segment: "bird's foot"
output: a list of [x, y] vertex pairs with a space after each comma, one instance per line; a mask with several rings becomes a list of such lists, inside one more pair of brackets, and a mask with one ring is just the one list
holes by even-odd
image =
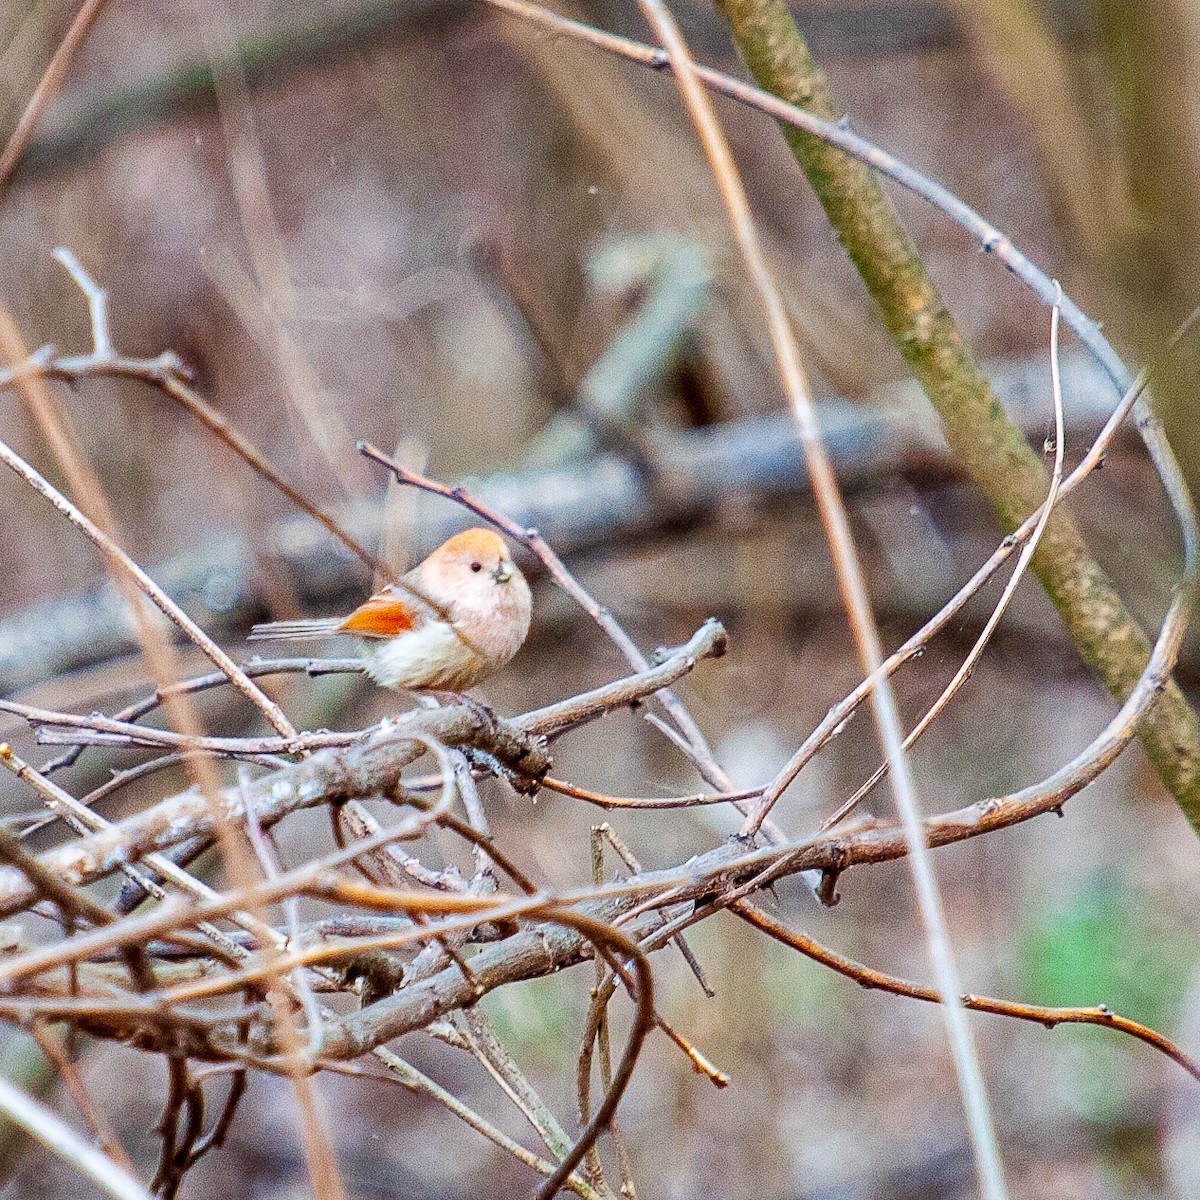
[[488, 751], [472, 746], [464, 746], [460, 748], [472, 768], [485, 772], [507, 783], [513, 790], [522, 795], [536, 795], [540, 786], [538, 780], [514, 770]]
[[426, 689], [418, 695], [418, 700], [428, 707], [462, 705], [472, 711], [479, 721], [489, 727], [494, 727], [497, 718], [494, 711], [487, 705], [466, 694], [445, 690]]

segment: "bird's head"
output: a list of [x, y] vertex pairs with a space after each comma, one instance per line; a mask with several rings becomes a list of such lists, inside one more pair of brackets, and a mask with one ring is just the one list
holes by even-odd
[[479, 613], [494, 609], [502, 611], [528, 606], [528, 587], [504, 540], [489, 529], [473, 528], [452, 536], [425, 559], [415, 572], [430, 595], [454, 609], [469, 609]]

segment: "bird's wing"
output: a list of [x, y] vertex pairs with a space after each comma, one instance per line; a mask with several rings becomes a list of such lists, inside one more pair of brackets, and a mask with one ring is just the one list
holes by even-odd
[[365, 638], [388, 638], [419, 628], [437, 615], [429, 604], [414, 592], [390, 586], [372, 596], [340, 623], [338, 632]]

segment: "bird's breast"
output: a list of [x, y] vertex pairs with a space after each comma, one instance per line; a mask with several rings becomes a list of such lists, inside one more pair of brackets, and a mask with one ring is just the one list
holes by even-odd
[[443, 621], [432, 621], [392, 638], [363, 641], [362, 655], [368, 674], [382, 686], [401, 689], [444, 688], [456, 690], [471, 686], [484, 672], [480, 655], [460, 637], [450, 625]]

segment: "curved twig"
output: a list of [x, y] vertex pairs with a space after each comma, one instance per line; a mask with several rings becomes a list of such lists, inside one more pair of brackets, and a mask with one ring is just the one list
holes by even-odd
[[[965, 993], [961, 998], [964, 1008], [1036, 1023], [1051, 1029], [1060, 1024], [1087, 1024], [1116, 1029], [1158, 1050], [1174, 1061], [1194, 1079], [1200, 1082], [1200, 1064], [1173, 1042], [1147, 1026], [1112, 1012], [1104, 1005], [1088, 1007], [1052, 1007], [1014, 1002]], [[819, 944], [803, 933], [789, 928], [756, 906], [743, 900], [731, 905], [732, 911], [755, 928], [868, 989], [880, 989], [899, 996], [936, 1003], [941, 1000], [935, 990], [864, 966]]]

